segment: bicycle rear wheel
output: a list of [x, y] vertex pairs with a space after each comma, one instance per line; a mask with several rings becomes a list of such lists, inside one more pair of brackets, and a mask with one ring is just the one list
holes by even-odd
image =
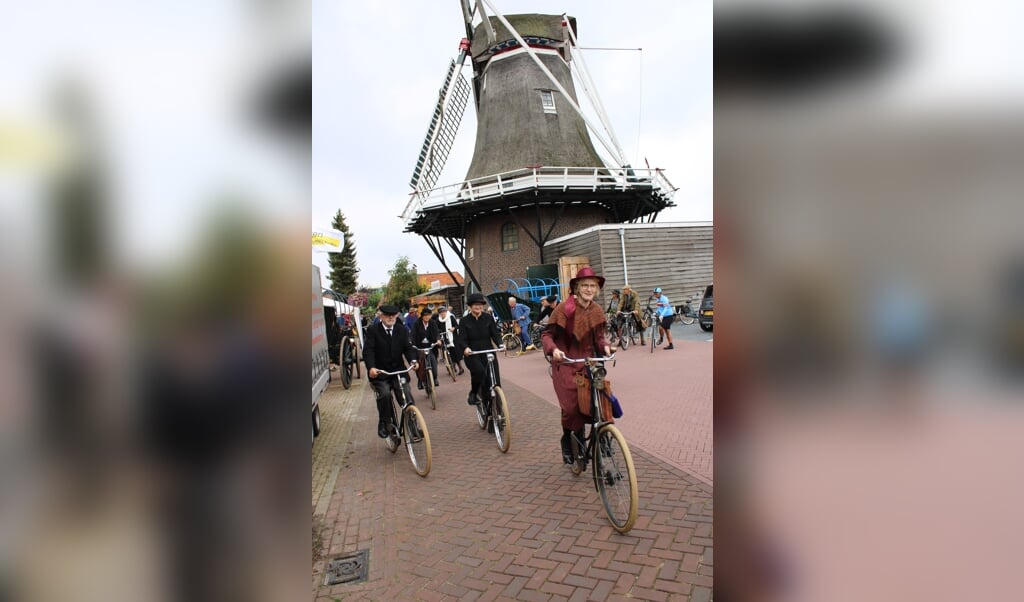
[[499, 449], [504, 453], [508, 451], [510, 444], [511, 435], [510, 428], [510, 419], [506, 397], [500, 387], [496, 386], [494, 389], [494, 394], [492, 402], [492, 419], [494, 423], [494, 432]]
[[474, 406], [475, 410], [475, 414], [477, 419], [479, 428], [481, 429], [485, 429], [487, 424], [488, 411], [486, 406], [482, 402], [478, 401]]
[[452, 360], [451, 355], [447, 347], [443, 347], [443, 351], [442, 352], [444, 360], [446, 370], [453, 382], [457, 382], [456, 374]]
[[570, 433], [570, 441], [572, 453], [576, 461], [570, 465], [570, 469], [573, 475], [577, 476], [585, 470], [587, 460], [585, 452], [585, 441], [581, 441], [576, 437], [575, 433]]
[[424, 384], [424, 388], [429, 399], [433, 410], [436, 410], [437, 396], [433, 381], [433, 373], [431, 372], [431, 368], [428, 364], [427, 371], [427, 378]]
[[353, 353], [351, 341], [347, 338], [343, 342], [341, 352], [341, 369], [342, 383], [345, 389], [349, 389], [351, 385], [353, 365], [352, 357]]
[[405, 408], [404, 433], [407, 450], [415, 471], [423, 478], [430, 472], [432, 457], [429, 435], [424, 418], [416, 406], [410, 405]]
[[507, 333], [502, 336], [502, 342], [505, 347], [505, 353], [506, 357], [517, 352], [521, 345], [519, 336], [513, 333]]
[[614, 529], [622, 534], [628, 532], [636, 521], [638, 509], [638, 489], [635, 470], [629, 447], [621, 433], [614, 425], [608, 424], [599, 428], [593, 448], [593, 473], [596, 487], [600, 494], [605, 511]]
[[691, 313], [688, 315], [684, 313], [677, 314], [677, 317], [680, 322], [685, 325], [692, 325], [696, 320], [696, 316]]

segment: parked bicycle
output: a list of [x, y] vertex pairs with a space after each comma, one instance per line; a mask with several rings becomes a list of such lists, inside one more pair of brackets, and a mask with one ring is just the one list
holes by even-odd
[[431, 467], [432, 455], [429, 435], [423, 415], [413, 403], [412, 393], [409, 387], [408, 372], [415, 369], [416, 364], [412, 364], [405, 370], [389, 372], [378, 369], [378, 373], [398, 380], [397, 394], [392, 386], [391, 402], [393, 411], [387, 423], [388, 435], [384, 440], [387, 450], [394, 453], [404, 441], [411, 462], [416, 473], [423, 477], [427, 476]]
[[360, 360], [359, 356], [358, 339], [349, 332], [349, 334], [344, 335], [342, 340], [340, 354], [341, 365], [340, 369], [341, 373], [342, 383], [345, 389], [349, 389], [351, 385], [354, 372], [357, 378], [361, 377], [361, 371], [359, 365]]
[[606, 337], [610, 345], [617, 345], [621, 338], [623, 322], [620, 312], [608, 312], [606, 315]]
[[420, 364], [426, 375], [421, 377], [427, 397], [431, 400], [431, 408], [436, 410], [437, 399], [435, 382], [437, 370], [436, 359], [431, 351], [434, 346], [426, 347], [415, 347], [419, 353]]
[[487, 428], [489, 432], [493, 432], [499, 448], [503, 453], [508, 451], [510, 444], [510, 417], [506, 397], [500, 385], [496, 384], [495, 359], [497, 352], [506, 351], [504, 346], [493, 349], [467, 352], [467, 355], [478, 354], [487, 354], [487, 371], [483, 385], [488, 394], [477, 397], [475, 406], [478, 424], [481, 429]]
[[698, 319], [698, 312], [694, 307], [700, 308], [701, 295], [699, 293], [691, 297], [682, 305], [675, 308], [675, 319], [686, 325], [691, 325]]
[[574, 433], [569, 437], [576, 462], [569, 465], [573, 475], [579, 475], [584, 471], [588, 462], [592, 462], [592, 475], [595, 487], [600, 495], [605, 512], [614, 529], [622, 534], [628, 532], [636, 521], [638, 510], [638, 487], [634, 465], [628, 445], [620, 431], [611, 421], [611, 404], [605, 393], [606, 361], [614, 361], [615, 353], [607, 357], [599, 357], [575, 359], [566, 357], [563, 361], [567, 363], [583, 363], [586, 368], [584, 372], [591, 385], [591, 404], [590, 423], [583, 441]]
[[457, 382], [457, 378], [455, 368], [455, 363], [451, 355], [451, 348], [448, 346], [453, 342], [450, 332], [441, 332], [441, 349], [440, 356], [446, 370], [453, 382]]

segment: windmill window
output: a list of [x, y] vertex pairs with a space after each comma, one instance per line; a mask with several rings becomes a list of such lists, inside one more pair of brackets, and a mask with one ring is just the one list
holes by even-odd
[[556, 109], [554, 99], [553, 91], [549, 90], [540, 90], [540, 93], [543, 110], [545, 113], [556, 114]]
[[507, 223], [502, 226], [502, 251], [511, 251], [519, 248], [518, 233], [516, 224], [512, 223]]

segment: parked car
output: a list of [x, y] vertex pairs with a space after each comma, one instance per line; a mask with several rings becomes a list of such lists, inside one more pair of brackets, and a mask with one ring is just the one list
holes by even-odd
[[699, 325], [703, 331], [713, 331], [713, 284], [709, 284], [706, 288], [700, 304], [698, 315]]

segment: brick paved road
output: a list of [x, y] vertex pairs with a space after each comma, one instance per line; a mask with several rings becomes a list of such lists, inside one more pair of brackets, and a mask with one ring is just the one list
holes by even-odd
[[[499, 453], [492, 435], [478, 429], [471, 408], [465, 404], [469, 374], [456, 384], [444, 377], [438, 411], [422, 404], [433, 443], [433, 468], [426, 480], [415, 475], [403, 449], [392, 456], [375, 435], [376, 411], [369, 388], [359, 379], [348, 392], [333, 383], [322, 401], [323, 431], [313, 450], [313, 511], [321, 520], [325, 557], [369, 549], [370, 576], [366, 583], [323, 587], [323, 561], [314, 566], [314, 592], [317, 600], [354, 599], [479, 600], [709, 600], [713, 571], [710, 470], [705, 480], [680, 469], [669, 445], [653, 445], [642, 438], [659, 438], [654, 426], [644, 426], [642, 402], [630, 399], [620, 426], [632, 443], [640, 488], [640, 510], [637, 524], [627, 536], [616, 533], [608, 524], [590, 479], [573, 476], [558, 458], [558, 410], [550, 400], [550, 387], [540, 354], [502, 360], [504, 382], [512, 414], [512, 445], [508, 454]], [[675, 351], [649, 353], [643, 361], [630, 350], [611, 372], [617, 389], [625, 392], [633, 371], [655, 370], [663, 362], [687, 364], [679, 342]], [[657, 404], [670, 403], [671, 397], [643, 395]]]

